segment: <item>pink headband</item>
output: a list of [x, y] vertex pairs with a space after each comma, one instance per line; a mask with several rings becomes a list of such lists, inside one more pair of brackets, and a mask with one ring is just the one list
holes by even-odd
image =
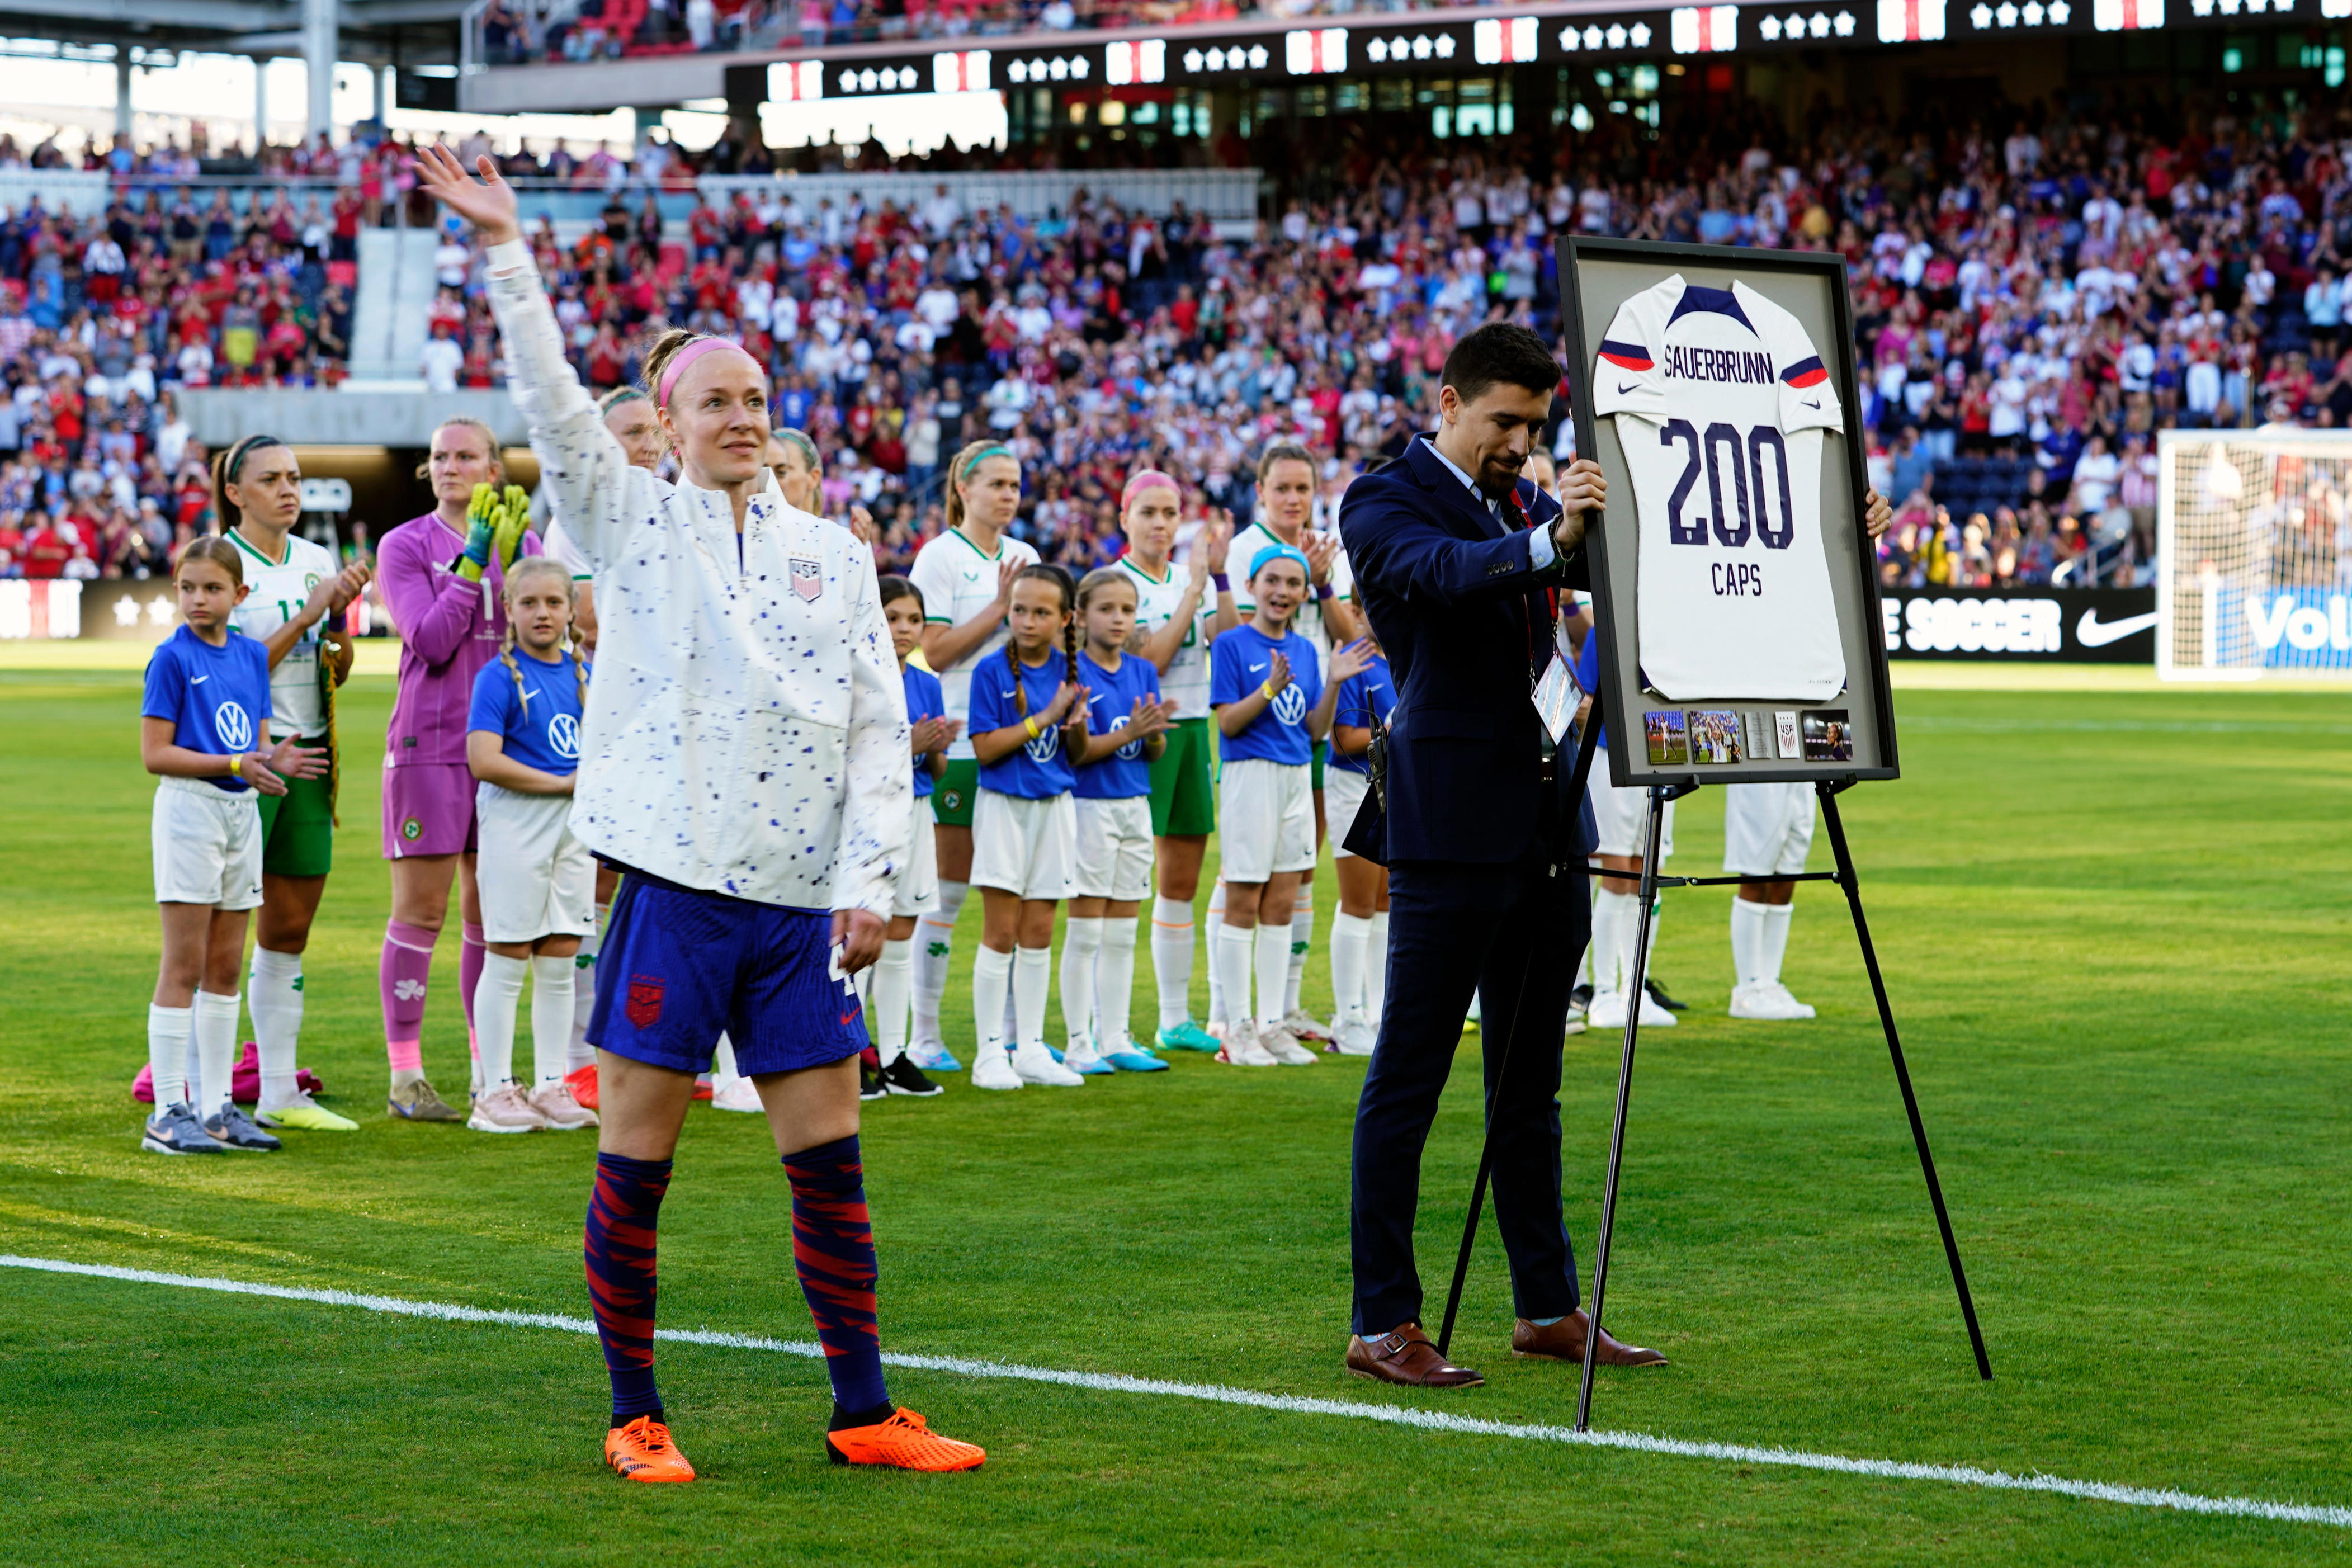
[[699, 358], [711, 352], [721, 350], [734, 350], [749, 359], [752, 356], [738, 343], [725, 338], [707, 337], [695, 340], [674, 355], [662, 375], [658, 388], [658, 404], [665, 407], [668, 405], [675, 386], [684, 371]]
[[1163, 487], [1177, 490], [1181, 498], [1181, 487], [1175, 479], [1163, 471], [1152, 469], [1142, 469], [1132, 474], [1123, 488], [1120, 507], [1123, 512], [1139, 492], [1151, 488]]

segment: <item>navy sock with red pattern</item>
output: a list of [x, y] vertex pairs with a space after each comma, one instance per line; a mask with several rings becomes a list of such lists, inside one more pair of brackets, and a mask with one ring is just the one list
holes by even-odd
[[879, 1352], [875, 1294], [877, 1269], [863, 1184], [859, 1140], [853, 1136], [784, 1156], [782, 1162], [793, 1188], [793, 1265], [824, 1348], [837, 1413], [889, 1412]]
[[672, 1161], [641, 1161], [612, 1153], [601, 1153], [585, 1226], [585, 1270], [595, 1321], [613, 1386], [613, 1426], [621, 1426], [642, 1415], [660, 1415], [662, 1409], [653, 1370], [656, 1288], [656, 1226], [659, 1207], [671, 1177]]

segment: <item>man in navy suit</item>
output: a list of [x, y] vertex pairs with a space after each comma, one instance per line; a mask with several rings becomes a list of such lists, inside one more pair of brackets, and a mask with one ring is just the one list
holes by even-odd
[[[1495, 322], [1457, 342], [1444, 366], [1438, 429], [1414, 438], [1402, 458], [1349, 486], [1340, 521], [1358, 597], [1391, 664], [1397, 697], [1391, 721], [1385, 805], [1370, 795], [1345, 841], [1351, 850], [1391, 869], [1390, 986], [1355, 1124], [1351, 1213], [1354, 1312], [1346, 1367], [1360, 1375], [1415, 1386], [1475, 1386], [1479, 1373], [1447, 1363], [1418, 1326], [1423, 1295], [1412, 1248], [1422, 1154], [1474, 992], [1480, 994], [1496, 1220], [1510, 1260], [1516, 1310], [1513, 1353], [1582, 1362], [1589, 1324], [1561, 1214], [1558, 1091], [1570, 992], [1591, 927], [1586, 861], [1592, 837], [1585, 803], [1566, 798], [1573, 752], [1556, 752], [1531, 698], [1553, 651], [1559, 592], [1586, 585], [1583, 515], [1606, 501], [1598, 465], [1580, 459], [1559, 475], [1557, 502], [1520, 473], [1546, 423], [1562, 372], [1541, 339], [1523, 327]], [[1608, 1365], [1661, 1364], [1658, 1352], [1622, 1345], [1602, 1332], [1596, 1359]]]

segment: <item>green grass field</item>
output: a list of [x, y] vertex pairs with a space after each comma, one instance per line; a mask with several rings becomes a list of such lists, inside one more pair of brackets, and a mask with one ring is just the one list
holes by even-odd
[[[1594, 1417], [1611, 1429], [2315, 1504], [2352, 1505], [2351, 970], [2342, 868], [2352, 862], [2352, 721], [2339, 691], [1911, 691], [1900, 695], [1906, 779], [1851, 793], [1846, 820], [1999, 1378], [1976, 1381], [1853, 938], [1833, 889], [1802, 890], [1788, 979], [1822, 1015], [1811, 1026], [1731, 1023], [1724, 890], [1670, 892], [1656, 972], [1696, 1005], [1677, 1030], [1644, 1035], [1610, 1298], [1612, 1327], [1675, 1358], [1663, 1372], [1603, 1374]], [[71, 1563], [732, 1560], [810, 1563], [1100, 1562], [2301, 1563], [2347, 1556], [2352, 1529], [1538, 1442], [931, 1372], [894, 1372], [893, 1394], [992, 1456], [977, 1475], [847, 1474], [823, 1462], [824, 1370], [805, 1356], [668, 1345], [663, 1386], [697, 1486], [625, 1488], [599, 1467], [605, 1383], [592, 1338], [0, 1268], [0, 1377], [18, 1435], [0, 1511], [26, 1549]], [[503, 1139], [385, 1121], [374, 972], [388, 886], [375, 850], [373, 754], [390, 685], [364, 677], [351, 694], [343, 857], [310, 954], [305, 1058], [361, 1132], [290, 1137], [282, 1156], [173, 1162], [141, 1153], [131, 1096], [156, 957], [133, 671], [0, 673], [1, 781], [14, 803], [0, 871], [6, 1008], [0, 1037], [0, 1253], [584, 1317], [578, 1242], [593, 1144], [586, 1135]], [[1574, 1371], [1508, 1358], [1509, 1300], [1489, 1226], [1455, 1346], [1490, 1384], [1453, 1396], [1405, 1396], [1345, 1377], [1347, 1150], [1360, 1063], [1244, 1074], [1194, 1057], [1150, 1079], [870, 1106], [865, 1135], [887, 1348], [1562, 1425], [1573, 1418]], [[691, 1117], [663, 1223], [665, 1326], [810, 1338], [790, 1268], [786, 1188], [760, 1121], [701, 1110]], [[1615, 1040], [1571, 1039], [1564, 1089], [1570, 1226], [1589, 1270], [1616, 1067]], [[1441, 1293], [1476, 1153], [1475, 1056], [1465, 1052], [1426, 1160], [1421, 1256]], [[445, 1091], [465, 1087], [454, 941], [444, 942], [425, 1054]], [[1684, 805], [1675, 869], [1719, 866], [1719, 796]]]

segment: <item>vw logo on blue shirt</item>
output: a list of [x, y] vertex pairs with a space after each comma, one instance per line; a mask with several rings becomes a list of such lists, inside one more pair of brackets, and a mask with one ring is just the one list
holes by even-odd
[[1056, 753], [1060, 744], [1058, 725], [1046, 728], [1035, 738], [1025, 742], [1024, 749], [1030, 758], [1041, 763], [1050, 761]]
[[240, 753], [250, 749], [255, 740], [255, 727], [252, 719], [241, 706], [234, 702], [224, 702], [216, 708], [215, 715], [215, 732], [225, 748], [230, 752]]
[[577, 760], [579, 753], [579, 725], [577, 720], [570, 714], [559, 713], [550, 720], [547, 730], [547, 737], [550, 746], [556, 755], [566, 760]]
[[1283, 688], [1272, 700], [1271, 708], [1277, 720], [1286, 726], [1297, 727], [1302, 723], [1307, 710], [1308, 703], [1302, 687], [1295, 682]]
[[[1140, 756], [1142, 742], [1139, 739], [1122, 744], [1118, 748], [1114, 755], [1122, 760], [1135, 760]], [[1128, 727], [1129, 721], [1129, 715], [1120, 715], [1115, 719], [1109, 726], [1110, 731], [1115, 733]]]

